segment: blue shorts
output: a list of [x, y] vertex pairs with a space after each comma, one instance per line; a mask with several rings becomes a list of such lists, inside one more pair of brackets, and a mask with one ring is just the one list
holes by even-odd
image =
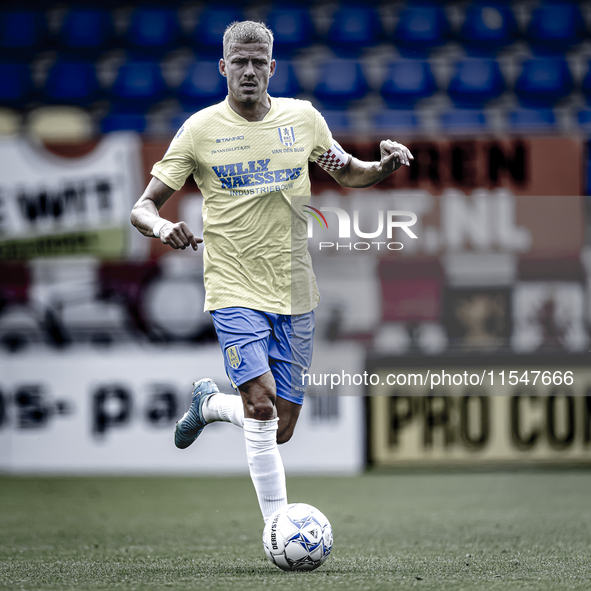
[[271, 371], [275, 379], [278, 396], [294, 403], [303, 404], [305, 389], [303, 378], [311, 364], [313, 348], [314, 323], [314, 312], [295, 316], [274, 314], [246, 308], [235, 307], [216, 310], [211, 312], [218, 339], [223, 352], [226, 371], [235, 388], [249, 380]]

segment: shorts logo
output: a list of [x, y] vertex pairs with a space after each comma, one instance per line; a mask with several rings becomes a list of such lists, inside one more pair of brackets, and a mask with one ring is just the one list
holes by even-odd
[[278, 127], [278, 131], [280, 140], [282, 144], [288, 147], [292, 146], [295, 142], [295, 135], [293, 127]]
[[237, 346], [232, 346], [226, 349], [226, 354], [228, 362], [233, 369], [237, 369], [241, 363], [242, 360]]

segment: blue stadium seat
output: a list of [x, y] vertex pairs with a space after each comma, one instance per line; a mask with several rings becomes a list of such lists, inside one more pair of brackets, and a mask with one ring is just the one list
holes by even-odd
[[588, 63], [588, 69], [586, 74], [581, 83], [581, 88], [582, 92], [586, 99], [589, 104], [591, 104], [591, 59]]
[[527, 60], [523, 64], [523, 69], [516, 82], [514, 90], [524, 107], [548, 107], [553, 105], [558, 101], [568, 95], [573, 89], [573, 79], [565, 59], [554, 57], [547, 57]]
[[101, 132], [103, 133], [107, 133], [115, 131], [135, 131], [142, 134], [146, 129], [147, 125], [146, 116], [134, 113], [119, 113], [115, 112], [109, 114], [103, 118], [100, 124]]
[[294, 97], [301, 93], [302, 89], [292, 64], [286, 61], [280, 61], [277, 65], [274, 75], [270, 78], [269, 85], [269, 93], [271, 96], [282, 97]]
[[446, 43], [449, 27], [443, 8], [436, 6], [414, 6], [404, 8], [400, 13], [398, 22], [395, 28], [393, 40], [402, 54], [411, 57], [426, 56], [432, 49]]
[[346, 108], [350, 102], [364, 97], [367, 93], [369, 89], [360, 65], [356, 60], [336, 59], [322, 64], [319, 81], [314, 91], [314, 96], [329, 109], [337, 109]]
[[296, 51], [304, 48], [308, 46], [313, 42], [315, 35], [314, 25], [309, 12], [306, 8], [295, 7], [290, 7], [274, 8], [267, 16], [266, 22], [268, 27], [273, 31], [274, 37], [273, 54], [278, 57], [286, 57], [291, 55]]
[[455, 71], [448, 88], [448, 94], [456, 106], [464, 108], [478, 108], [483, 106], [489, 101], [500, 96], [505, 91], [505, 84], [497, 61], [492, 59], [472, 58], [460, 61], [455, 64]]
[[438, 89], [428, 61], [404, 59], [389, 63], [387, 74], [380, 91], [388, 106], [395, 108], [411, 108], [420, 100], [434, 94]]
[[176, 111], [169, 121], [169, 129], [170, 133], [175, 134], [181, 127], [185, 123], [187, 119], [193, 115], [195, 111], [192, 110], [188, 111]]
[[322, 110], [322, 114], [329, 128], [333, 134], [341, 132], [350, 131], [352, 127], [352, 123], [350, 115], [345, 111]]
[[18, 63], [0, 63], [0, 79], [2, 82], [0, 85], [0, 105], [21, 108], [30, 100], [33, 86], [32, 85], [30, 69], [28, 64]]
[[573, 46], [581, 41], [585, 34], [585, 27], [580, 8], [576, 3], [560, 2], [562, 3], [553, 3], [543, 4], [534, 10], [526, 32], [526, 36], [536, 54], [543, 55], [563, 53]]
[[25, 59], [42, 49], [47, 38], [47, 25], [44, 13], [24, 10], [22, 11], [8, 11], [0, 13], [0, 51], [5, 57], [9, 56], [12, 58]]
[[333, 21], [326, 35], [326, 41], [336, 53], [342, 56], [358, 55], [363, 48], [375, 46], [381, 40], [382, 30], [380, 16], [376, 9], [372, 6], [343, 6], [333, 14]]
[[110, 90], [111, 99], [118, 111], [137, 112], [145, 112], [155, 103], [162, 99], [166, 94], [166, 87], [159, 63], [147, 61], [128, 61], [120, 67], [114, 82]]
[[222, 57], [223, 36], [224, 32], [228, 25], [235, 21], [241, 21], [244, 17], [240, 9], [221, 5], [224, 7], [216, 8], [206, 7], [199, 16], [197, 24], [191, 36], [191, 42], [199, 52], [200, 54], [213, 56], [218, 59]]
[[526, 108], [512, 111], [509, 115], [509, 124], [511, 129], [523, 131], [541, 131], [552, 130], [555, 125], [555, 115], [551, 108], [539, 109], [532, 109]]
[[419, 127], [419, 121], [416, 113], [412, 110], [404, 109], [400, 110], [396, 109], [392, 109], [379, 112], [373, 116], [373, 121], [374, 127], [380, 130], [393, 130], [397, 131], [404, 130], [417, 130]]
[[162, 53], [177, 46], [180, 38], [181, 30], [176, 11], [168, 8], [146, 7], [138, 7], [132, 13], [129, 26], [126, 32], [125, 36], [128, 47], [133, 50], [152, 53]]
[[59, 34], [60, 46], [65, 50], [73, 50], [79, 52], [96, 54], [108, 48], [113, 38], [114, 32], [112, 19], [109, 11], [99, 9], [73, 8], [66, 13]]
[[176, 95], [183, 108], [188, 111], [200, 109], [222, 101], [225, 97], [227, 93], [227, 82], [226, 78], [222, 77], [219, 71], [219, 66], [217, 61], [209, 60], [211, 61], [196, 61], [191, 64], [188, 69], [181, 84], [177, 90]]
[[98, 97], [99, 85], [94, 64], [86, 62], [79, 62], [62, 60], [56, 62], [50, 69], [43, 90], [43, 99], [49, 103], [66, 104], [73, 104], [83, 106], [87, 106]]
[[495, 54], [500, 49], [514, 42], [517, 35], [517, 24], [512, 10], [509, 6], [495, 5], [471, 5], [467, 8], [464, 21], [459, 33], [459, 39], [463, 44], [466, 50], [470, 55], [483, 56]]
[[577, 113], [577, 120], [580, 128], [587, 133], [591, 132], [591, 109], [583, 109]]
[[442, 113], [441, 118], [441, 124], [444, 130], [449, 131], [481, 131], [487, 128], [487, 120], [484, 112], [477, 109], [452, 109]]

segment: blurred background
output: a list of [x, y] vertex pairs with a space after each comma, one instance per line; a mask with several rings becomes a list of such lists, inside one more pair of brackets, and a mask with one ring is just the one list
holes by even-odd
[[[468, 462], [591, 462], [591, 266], [589, 134], [591, 130], [591, 2], [328, 2], [162, 2], [122, 3], [105, 0], [97, 3], [2, 2], [0, 17], [0, 470], [11, 472], [246, 472], [240, 432], [226, 425], [212, 425], [198, 458], [175, 454], [170, 433], [188, 403], [192, 381], [208, 374], [230, 391], [210, 317], [204, 314], [201, 253], [175, 252], [139, 235], [129, 224], [129, 213], [174, 134], [192, 112], [225, 99], [226, 85], [218, 70], [223, 31], [230, 22], [243, 19], [263, 20], [274, 31], [277, 69], [268, 93], [309, 100], [323, 113], [334, 135], [347, 151], [364, 160], [379, 160], [379, 141], [387, 137], [405, 143], [416, 157], [410, 166], [368, 191], [343, 190], [320, 168], [312, 165], [313, 205], [359, 212], [358, 229], [374, 233], [381, 213], [389, 209], [414, 211], [416, 241], [395, 230], [401, 249], [319, 248], [320, 242], [355, 244], [336, 235], [336, 224], [314, 229], [310, 247], [323, 300], [317, 311], [316, 355], [312, 372], [493, 372], [484, 384], [440, 388], [354, 384], [332, 389], [312, 385], [297, 434], [283, 452], [288, 470], [355, 472], [365, 467]], [[191, 178], [162, 212], [168, 219], [183, 219], [200, 234], [202, 197]], [[527, 370], [574, 373], [573, 383], [531, 381]], [[301, 453], [310, 444], [324, 451], [316, 457]], [[509, 385], [509, 371], [517, 372], [517, 382]]]

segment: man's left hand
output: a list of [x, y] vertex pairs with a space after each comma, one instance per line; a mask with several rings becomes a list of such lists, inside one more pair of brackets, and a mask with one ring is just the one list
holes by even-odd
[[397, 142], [388, 139], [381, 142], [380, 145], [380, 151], [381, 155], [380, 166], [381, 170], [388, 173], [398, 170], [403, 164], [410, 167], [410, 160], [414, 160], [413, 155], [407, 147]]

